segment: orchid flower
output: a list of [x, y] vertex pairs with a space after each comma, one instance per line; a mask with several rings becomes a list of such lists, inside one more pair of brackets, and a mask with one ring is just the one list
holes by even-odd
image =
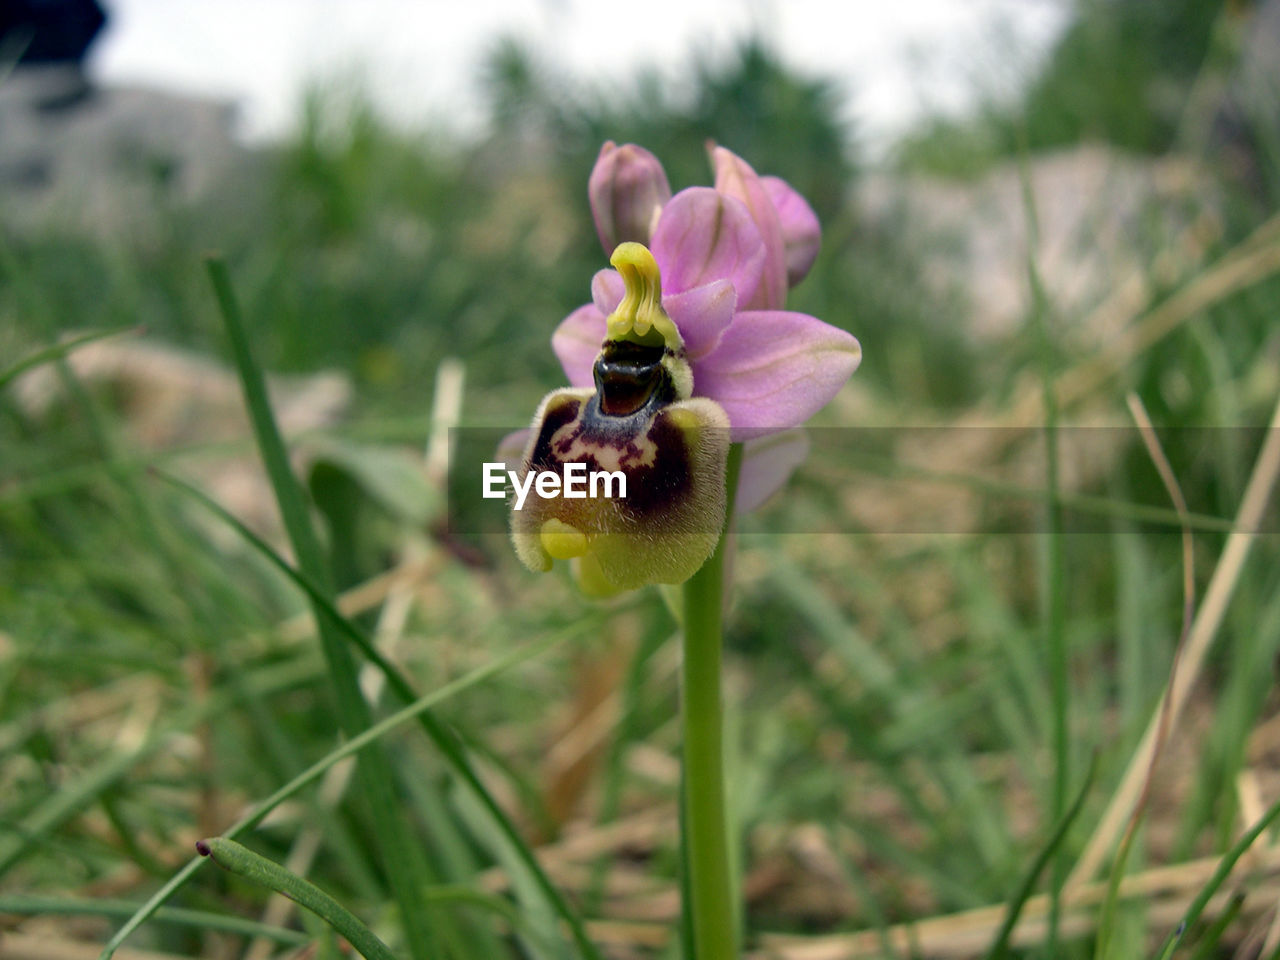
[[[641, 498], [627, 503], [546, 499], [511, 515], [515, 551], [530, 569], [548, 570], [553, 559], [574, 559], [583, 589], [600, 595], [652, 583], [682, 583], [708, 559], [719, 540], [724, 512], [727, 446], [796, 428], [831, 400], [860, 362], [860, 346], [853, 336], [810, 315], [784, 310], [787, 289], [804, 278], [816, 257], [821, 231], [811, 207], [784, 180], [758, 176], [747, 163], [722, 146], [710, 149], [716, 186], [687, 188], [673, 196], [658, 159], [641, 147], [604, 144], [587, 189], [599, 237], [615, 269], [599, 270], [591, 283], [592, 301], [572, 312], [555, 331], [551, 343], [573, 387], [546, 396], [525, 439], [520, 467], [527, 472], [579, 461], [627, 473]], [[771, 455], [745, 459], [734, 506], [748, 510], [778, 488], [804, 453], [804, 443], [769, 444]]]
[[[660, 268], [662, 305], [683, 336], [694, 381], [694, 395], [714, 399], [730, 418], [734, 442], [799, 425], [828, 403], [860, 362], [860, 346], [853, 336], [809, 315], [783, 310], [787, 289], [804, 278], [816, 255], [820, 233], [815, 215], [802, 197], [781, 179], [758, 177], [747, 163], [721, 146], [712, 149], [716, 188], [686, 188], [662, 206], [646, 242]], [[593, 381], [592, 368], [606, 333], [606, 319], [622, 300], [624, 285], [615, 270], [602, 270], [592, 279], [592, 301], [570, 314], [552, 336], [552, 345], [573, 387], [589, 387]], [[592, 193], [593, 211], [602, 240], [607, 243], [617, 216], [612, 207], [596, 198], [606, 195], [603, 190]], [[615, 166], [614, 155], [624, 149], [605, 144], [596, 168]]]
[[[860, 362], [860, 346], [850, 334], [805, 314], [785, 310], [786, 291], [809, 272], [821, 237], [817, 219], [803, 198], [782, 180], [759, 177], [745, 161], [721, 147], [711, 149], [715, 186], [688, 188], [673, 196], [658, 160], [642, 148], [605, 143], [587, 188], [598, 233], [614, 268], [594, 275], [591, 302], [568, 315], [551, 339], [572, 386], [551, 393], [541, 402], [523, 446], [517, 480], [526, 492], [536, 472], [539, 479], [580, 464], [626, 478], [631, 493], [620, 500], [551, 496], [513, 504], [510, 529], [518, 557], [533, 570], [549, 570], [555, 559], [569, 559], [585, 592], [600, 596], [649, 584], [683, 584], [681, 715], [684, 726], [682, 834], [690, 940], [700, 960], [734, 960], [738, 955], [723, 757], [720, 667], [729, 503], [746, 510], [782, 483], [807, 447], [786, 434], [830, 401]], [[743, 457], [748, 441], [766, 449], [752, 461]]]

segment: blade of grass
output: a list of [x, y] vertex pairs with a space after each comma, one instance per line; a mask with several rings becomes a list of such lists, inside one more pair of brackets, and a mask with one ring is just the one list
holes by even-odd
[[544, 952], [551, 949], [549, 944], [538, 942], [538, 932], [533, 930], [525, 917], [514, 905], [504, 898], [459, 885], [440, 885], [424, 891], [424, 899], [434, 903], [454, 903], [474, 906], [502, 918], [511, 928], [522, 936], [534, 942]]
[[322, 919], [341, 935], [367, 960], [397, 960], [389, 947], [353, 914], [325, 891], [268, 859], [231, 840], [218, 837], [197, 842], [197, 851], [230, 872], [264, 886], [293, 900]]
[[[510, 844], [553, 909], [569, 927], [583, 957], [600, 960], [600, 954], [588, 938], [582, 920], [553, 885], [512, 823], [474, 771], [455, 735], [429, 712], [423, 710], [418, 719], [424, 731], [444, 756], [449, 766], [481, 803]], [[343, 616], [318, 587], [301, 571], [295, 568], [245, 525], [197, 488], [176, 477], [157, 473], [162, 479], [184, 490], [231, 527], [307, 594], [324, 621], [329, 622], [363, 653], [386, 676], [389, 689], [404, 703], [415, 702], [415, 691], [397, 668], [383, 657], [363, 631], [350, 619]], [[577, 624], [577, 630], [584, 632], [595, 627], [594, 621]]]
[[[106, 495], [117, 501], [109, 510], [125, 528], [121, 535], [149, 552], [161, 581], [150, 592], [151, 597], [164, 598], [168, 610], [156, 619], [171, 623], [167, 631], [196, 662], [206, 662], [206, 651], [213, 648], [237, 699], [245, 705], [255, 703], [254, 688], [243, 683], [233, 662], [226, 661], [218, 641], [234, 612], [236, 596], [221, 579], [221, 569], [206, 562], [203, 570], [197, 564], [204, 559], [182, 536], [174, 536], [172, 518], [141, 490], [139, 464], [122, 457], [110, 417], [102, 410], [95, 394], [86, 389], [67, 358], [72, 348], [88, 341], [141, 328], [120, 328], [59, 343], [18, 365], [13, 374], [29, 368], [38, 361], [54, 362], [67, 395], [80, 407], [103, 460], [96, 466], [108, 479]], [[208, 715], [196, 723], [196, 733], [203, 755], [208, 758]], [[28, 298], [34, 309], [48, 313], [33, 291]], [[110, 790], [99, 795], [111, 819]], [[55, 803], [49, 812], [60, 815], [75, 810]], [[108, 564], [105, 571], [94, 579], [103, 582], [112, 575]], [[128, 563], [128, 578], [138, 577], [138, 570]], [[201, 798], [212, 796], [217, 787], [210, 784]], [[276, 765], [280, 771], [292, 773], [291, 764]], [[88, 575], [89, 565], [81, 561], [81, 567]], [[113, 559], [116, 569], [120, 569], [120, 559]], [[66, 799], [78, 802], [80, 798], [74, 795]], [[350, 859], [345, 864], [352, 874]]]
[[1274, 663], [1280, 648], [1280, 573], [1272, 564], [1254, 571], [1252, 579], [1242, 579], [1239, 597], [1230, 615], [1234, 620], [1224, 632], [1220, 655], [1213, 666], [1219, 681], [1214, 685], [1217, 701], [1212, 712], [1212, 724], [1204, 733], [1204, 745], [1192, 792], [1184, 804], [1173, 848], [1181, 857], [1194, 848], [1195, 839], [1205, 827], [1211, 831], [1216, 849], [1226, 846], [1233, 837], [1241, 798], [1237, 787], [1240, 775], [1251, 766], [1251, 757], [1257, 741], [1252, 732], [1267, 718], [1274, 689]]
[[[1047, 515], [1044, 621], [1052, 752], [1054, 764], [1050, 795], [1050, 816], [1055, 822], [1064, 816], [1070, 777], [1070, 751], [1068, 713], [1070, 708], [1069, 655], [1066, 639], [1066, 569], [1063, 535], [1063, 509], [1059, 500], [1060, 484], [1055, 348], [1049, 325], [1049, 304], [1038, 266], [1040, 239], [1038, 215], [1031, 177], [1024, 124], [1019, 125], [1018, 167], [1027, 235], [1025, 267], [1032, 302], [1029, 320], [1033, 330], [1039, 357], [1044, 424]], [[1061, 908], [1060, 896], [1067, 873], [1065, 860], [1057, 853], [1053, 858], [1046, 954], [1055, 957]]]
[[[895, 478], [953, 484], [1004, 502], [1049, 503], [1051, 499], [1043, 488], [1002, 481], [953, 470], [940, 470], [857, 451], [841, 452], [841, 462], [850, 464], [853, 469], [829, 468], [820, 462], [803, 467], [806, 476], [847, 484], [857, 482], [868, 472], [878, 477]], [[1133, 523], [1178, 528], [1183, 522], [1173, 509], [1109, 497], [1060, 491], [1055, 500], [1064, 509], [1074, 513], [1127, 520]], [[1202, 513], [1191, 513], [1185, 521], [1196, 531], [1230, 533], [1235, 528], [1231, 520]]]
[[[625, 775], [625, 757], [633, 742], [637, 739], [640, 722], [639, 714], [643, 700], [644, 683], [654, 655], [663, 644], [673, 639], [666, 619], [651, 622], [631, 658], [626, 676], [621, 686], [622, 703], [605, 765], [599, 808], [595, 821], [597, 828], [615, 820], [622, 809], [622, 794]], [[605, 896], [605, 883], [612, 858], [603, 853], [595, 859], [583, 899], [585, 913], [598, 913]]]
[[[1273, 215], [1247, 238], [1220, 256], [1218, 260], [1186, 281], [1180, 288], [1157, 303], [1155, 293], [1144, 286], [1138, 301], [1125, 309], [1115, 326], [1120, 332], [1108, 341], [1096, 355], [1064, 372], [1057, 382], [1056, 398], [1061, 406], [1069, 406], [1095, 394], [1112, 377], [1128, 369], [1133, 359], [1159, 342], [1188, 320], [1233, 295], [1262, 283], [1280, 270], [1279, 215]], [[1042, 395], [1028, 390], [1008, 406], [1000, 421], [1011, 426], [1033, 422], [1042, 405]], [[1094, 320], [1091, 316], [1082, 322], [1081, 329], [1088, 329]], [[984, 412], [982, 420], [989, 423], [992, 418]], [[1098, 309], [1107, 309], [1106, 302]]]
[[[1057, 826], [1048, 842], [1035, 859], [1010, 903], [1003, 923], [992, 946], [986, 956], [986, 960], [1000, 960], [1008, 955], [1009, 942], [1024, 905], [1031, 896], [1032, 891], [1040, 875], [1059, 849], [1070, 827], [1082, 809], [1096, 772], [1097, 760], [1096, 755], [1087, 770], [1083, 786]], [[1053, 909], [1052, 895], [1050, 901], [1050, 913]], [[1048, 935], [1054, 934], [1051, 927]]]
[[1171, 729], [1176, 724], [1191, 688], [1198, 677], [1210, 644], [1215, 636], [1257, 535], [1256, 531], [1270, 504], [1271, 492], [1280, 473], [1280, 403], [1277, 404], [1238, 511], [1234, 530], [1229, 537], [1204, 594], [1203, 601], [1192, 625], [1178, 677], [1172, 678], [1104, 814], [1067, 880], [1068, 888], [1087, 882], [1095, 874], [1130, 814], [1140, 793], [1155, 746], [1165, 699], [1169, 700], [1169, 724]]
[[844, 878], [859, 899], [863, 912], [869, 917], [872, 928], [878, 936], [884, 960], [902, 960], [902, 952], [895, 948], [888, 933], [889, 922], [879, 896], [869, 882], [864, 872], [840, 841], [838, 831], [848, 827], [841, 825], [826, 825], [824, 829], [829, 849], [833, 852]]
[[936, 842], [941, 836], [941, 810], [928, 805], [917, 784], [912, 783], [901, 770], [901, 758], [892, 754], [883, 747], [874, 723], [841, 693], [837, 686], [823, 678], [820, 671], [814, 670], [812, 661], [798, 644], [783, 644], [783, 655], [790, 657], [797, 670], [809, 676], [809, 692], [817, 704], [829, 714], [830, 719], [856, 737], [868, 760], [876, 764], [889, 781], [916, 820]]
[[1222, 936], [1230, 925], [1240, 913], [1246, 898], [1242, 891], [1237, 891], [1231, 898], [1228, 906], [1209, 928], [1201, 939], [1194, 953], [1188, 960], [1211, 960], [1217, 954]]
[[1221, 859], [1213, 875], [1187, 909], [1182, 919], [1169, 934], [1158, 953], [1159, 960], [1167, 960], [1176, 948], [1182, 935], [1196, 923], [1210, 900], [1229, 876], [1236, 863], [1252, 846], [1254, 842], [1280, 814], [1280, 801], [1276, 801], [1250, 830], [1245, 833]]
[[[1102, 960], [1109, 960], [1120, 882], [1126, 870], [1129, 856], [1148, 801], [1154, 772], [1168, 737], [1170, 722], [1169, 700], [1164, 698], [1155, 743], [1142, 787], [1124, 834], [1111, 872], [1098, 930], [1096, 956]], [[1187, 505], [1174, 471], [1165, 454], [1145, 409], [1136, 394], [1129, 393], [1126, 400], [1149, 454], [1172, 501], [1180, 516], [1186, 516]], [[1183, 607], [1180, 633], [1170, 669], [1170, 686], [1174, 682], [1194, 619], [1195, 605], [1193, 537], [1189, 527], [1184, 524], [1182, 534]]]
[[100, 340], [129, 333], [138, 334], [143, 330], [139, 327], [127, 327], [88, 332], [35, 351], [6, 369], [0, 371], [0, 389], [4, 388], [7, 384], [29, 370], [44, 364], [62, 359], [81, 346]]
[[[215, 716], [235, 703], [235, 697], [229, 693], [216, 693], [207, 700], [189, 706], [162, 730], [153, 731], [134, 750], [106, 758], [74, 782], [60, 789], [18, 827], [19, 839], [15, 846], [0, 855], [0, 877], [58, 826], [92, 803], [104, 791], [116, 783], [138, 763], [159, 751], [178, 734], [189, 730], [201, 721]], [[315, 663], [290, 662], [271, 670], [259, 671], [253, 682], [260, 693], [279, 692], [315, 676]]]
[[495, 830], [492, 819], [473, 794], [459, 792], [452, 799], [453, 809], [473, 842], [493, 859], [507, 880], [508, 893], [524, 918], [524, 926], [533, 936], [521, 943], [521, 954], [532, 960], [559, 960], [566, 956], [566, 946], [556, 914], [548, 901], [541, 896], [528, 870], [515, 854], [510, 843], [500, 830]]
[[[880, 653], [861, 633], [838, 606], [787, 558], [779, 553], [771, 558], [769, 580], [795, 612], [817, 632], [827, 646], [839, 656], [847, 670], [865, 686], [866, 696], [881, 699], [895, 720], [933, 710], [936, 699], [919, 686], [917, 677]], [[966, 753], [954, 724], [930, 725], [931, 740], [927, 745], [917, 744], [916, 756], [925, 760], [931, 781], [947, 787], [946, 803], [956, 809], [970, 827], [974, 845], [988, 867], [994, 866], [1008, 845], [1007, 824], [986, 799], [971, 767], [957, 760]], [[882, 728], [858, 739], [859, 749], [871, 754], [880, 751], [889, 752]], [[923, 815], [915, 788], [904, 783], [903, 799], [921, 813], [920, 822], [928, 825], [933, 818]]]
[[[327, 600], [330, 596], [326, 562], [301, 489], [294, 475], [269, 400], [263, 373], [255, 360], [225, 262], [210, 256], [205, 263], [230, 342], [254, 435], [300, 569]], [[428, 874], [419, 844], [414, 840], [394, 791], [390, 760], [378, 744], [357, 760], [357, 780], [371, 811], [375, 844], [380, 851], [391, 889], [399, 906], [410, 954], [417, 960], [437, 956], [437, 946], [417, 894], [428, 885]], [[332, 619], [316, 606], [317, 627], [336, 698], [339, 725], [350, 738], [369, 728], [373, 717], [360, 689], [355, 662]]]
[[119, 801], [118, 788], [109, 788], [102, 791], [97, 798], [115, 835], [115, 841], [130, 861], [152, 876], [166, 876], [169, 868], [161, 863], [137, 841], [137, 831], [128, 821]]
[[[439, 783], [417, 774], [402, 776], [402, 786], [410, 800], [416, 814], [426, 826], [430, 845], [429, 852], [448, 881], [430, 889], [438, 890], [478, 874], [477, 855], [450, 812], [442, 795], [448, 781]], [[459, 956], [473, 956], [494, 957], [501, 955], [502, 947], [496, 933], [486, 925], [458, 923], [461, 929], [458, 933], [467, 945], [466, 951], [457, 952]]]
[[[334, 808], [326, 804], [322, 793], [308, 800], [306, 810], [307, 829], [323, 836], [325, 846], [335, 863], [335, 869], [342, 873], [354, 895], [370, 899], [381, 886], [376, 865], [370, 862], [369, 854], [358, 833], [359, 827], [340, 815]], [[240, 670], [229, 669], [222, 671], [227, 683], [243, 705], [244, 715], [253, 734], [257, 739], [256, 754], [270, 764], [278, 777], [290, 777], [302, 770], [304, 753], [293, 732], [286, 729], [267, 701], [253, 692], [245, 682]], [[234, 654], [228, 653], [224, 659], [234, 661]]]
[[[247, 936], [266, 938], [274, 942], [290, 946], [300, 946], [310, 942], [310, 938], [301, 932], [265, 924], [244, 918], [185, 908], [161, 907], [153, 917], [158, 922]], [[85, 900], [81, 899], [16, 895], [0, 897], [0, 914], [128, 917], [138, 909], [139, 904], [131, 901], [108, 899]]]
[[[256, 825], [281, 803], [306, 786], [321, 778], [330, 767], [357, 752], [442, 702], [516, 665], [543, 654], [554, 646], [586, 631], [586, 624], [576, 624], [570, 628], [530, 642], [508, 654], [470, 672], [420, 698], [338, 747], [303, 771], [268, 797], [254, 805], [244, 816], [223, 833], [223, 838], [236, 839]], [[184, 884], [205, 861], [196, 856], [161, 888], [120, 928], [103, 949], [100, 960], [110, 960], [116, 949], [156, 912], [158, 908]]]

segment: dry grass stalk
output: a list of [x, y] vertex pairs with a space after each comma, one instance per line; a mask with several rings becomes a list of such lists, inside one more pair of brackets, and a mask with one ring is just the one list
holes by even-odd
[[441, 487], [446, 483], [451, 453], [450, 432], [460, 421], [465, 381], [465, 365], [458, 358], [446, 358], [438, 365], [433, 398], [430, 434], [424, 456], [424, 471], [430, 480]]
[[1256, 245], [1246, 242], [1150, 312], [1139, 322], [1122, 333], [1105, 353], [1064, 373], [1057, 382], [1058, 402], [1065, 406], [1083, 399], [1093, 393], [1114, 373], [1123, 368], [1124, 364], [1151, 347], [1189, 319], [1231, 295], [1265, 280], [1280, 269], [1280, 244]]
[[[0, 956], [7, 960], [98, 960], [101, 952], [101, 945], [88, 942], [12, 932], [0, 933]], [[115, 954], [116, 960], [190, 960], [190, 958], [174, 954], [130, 948], [119, 948]]]
[[[402, 586], [408, 589], [417, 585], [439, 566], [440, 558], [437, 554], [424, 556], [410, 556], [398, 565], [351, 588], [339, 595], [336, 601], [336, 607], [345, 617], [354, 617], [374, 609], [385, 601], [390, 593]], [[315, 629], [311, 612], [303, 612], [291, 617], [280, 623], [272, 634], [273, 639], [300, 641], [312, 637]]]
[[1158, 734], [1166, 698], [1170, 728], [1175, 725], [1185, 705], [1192, 686], [1198, 678], [1209, 646], [1215, 636], [1256, 536], [1254, 532], [1265, 514], [1280, 468], [1280, 407], [1278, 403], [1243, 497], [1235, 525], [1206, 590], [1203, 604], [1192, 625], [1181, 663], [1161, 699], [1113, 797], [1066, 883], [1068, 889], [1083, 883], [1095, 875], [1135, 807], [1157, 748]]
[[593, 941], [600, 946], [633, 946], [655, 948], [665, 948], [673, 934], [670, 924], [626, 921], [601, 920], [587, 922], [587, 930]]
[[[601, 827], [583, 830], [555, 843], [538, 847], [535, 851], [539, 861], [549, 871], [565, 864], [571, 864], [627, 849], [652, 849], [664, 839], [675, 835], [676, 815], [674, 808], [665, 806], [649, 809]], [[507, 888], [509, 880], [502, 867], [493, 867], [480, 874], [476, 881], [483, 890], [495, 893]]]
[[[901, 446], [896, 452], [898, 471], [889, 478], [860, 476], [857, 485], [849, 485], [844, 509], [871, 529], [919, 524], [921, 504], [927, 504], [940, 529], [961, 531], [971, 529], [983, 498], [972, 490], [957, 486], [949, 472], [977, 478], [980, 467], [997, 464], [1043, 422], [1043, 392], [1038, 379], [1028, 378], [1003, 412], [983, 406], [957, 418], [949, 428], [935, 436], [920, 432], [912, 446]], [[1122, 332], [1095, 350], [1094, 355], [1057, 376], [1054, 387], [1058, 405], [1063, 410], [1080, 407], [1143, 352], [1206, 309], [1280, 271], [1280, 218], [1279, 214], [1160, 304], [1150, 307], [1154, 292], [1139, 278], [1123, 285], [1099, 309], [1112, 315], [1105, 326]], [[1106, 444], [1100, 449], [1084, 450], [1062, 459], [1076, 476], [1063, 476], [1063, 490], [1076, 488], [1078, 480], [1096, 478], [1111, 465], [1113, 449]], [[1043, 464], [1043, 452], [1034, 452], [1036, 466]], [[1064, 447], [1071, 439], [1069, 433], [1057, 439]], [[1090, 329], [1102, 324], [1091, 319], [1083, 322]], [[1014, 482], [1026, 487], [1027, 477]], [[834, 478], [847, 481], [847, 473]]]
[[[1175, 683], [1194, 623], [1195, 599], [1193, 537], [1188, 523], [1189, 511], [1182, 491], [1145, 408], [1137, 394], [1130, 392], [1125, 399], [1140, 432], [1144, 444], [1176, 509], [1181, 526], [1183, 581], [1183, 608], [1180, 632], [1170, 667], [1169, 684]], [[1152, 750], [1146, 766], [1137, 798], [1130, 812], [1113, 871], [1124, 871], [1138, 827], [1149, 802], [1154, 774], [1174, 720], [1172, 700], [1165, 697], [1153, 721], [1155, 730]], [[1108, 915], [1100, 926], [1108, 927], [1111, 921]], [[1105, 910], [1109, 913], [1114, 903], [1109, 902]]]
[[[1128, 315], [1123, 332], [1091, 359], [1063, 372], [1055, 382], [1057, 402], [1064, 409], [1094, 394], [1111, 377], [1141, 353], [1199, 313], [1231, 295], [1263, 281], [1280, 270], [1280, 215], [1276, 215], [1170, 298], [1142, 315], [1142, 308], [1150, 301], [1151, 291], [1144, 287], [1126, 286], [1098, 309]], [[1043, 415], [1043, 398], [1039, 382], [1027, 384], [1005, 414], [995, 416], [989, 409], [961, 418], [957, 425], [1024, 427], [1040, 423]], [[1119, 327], [1121, 322], [1111, 322], [1108, 326]], [[1091, 327], [1093, 321], [1085, 321], [1084, 326]]]
[[[884, 937], [903, 956], [957, 957], [980, 953], [990, 945], [1005, 917], [1007, 905], [1001, 904], [894, 926], [885, 929], [821, 937], [766, 936], [755, 958], [762, 960], [854, 960], [883, 956]], [[1171, 927], [1179, 921], [1190, 903], [1217, 868], [1221, 858], [1209, 857], [1170, 867], [1158, 867], [1125, 877], [1118, 890], [1121, 900], [1146, 900], [1148, 921], [1155, 927]], [[1081, 886], [1064, 897], [1060, 935], [1065, 938], [1085, 936], [1095, 928], [1094, 909], [1107, 897], [1106, 881]], [[1012, 939], [1014, 945], [1031, 945], [1042, 941], [1047, 928], [1049, 897], [1043, 894], [1027, 899]], [[1273, 878], [1280, 870], [1280, 849], [1272, 847], [1260, 852], [1249, 873], [1255, 877]], [[1271, 882], [1251, 891], [1245, 905], [1249, 912], [1256, 912], [1274, 904], [1280, 885]], [[1210, 915], [1224, 907], [1231, 892], [1215, 896], [1205, 914]]]

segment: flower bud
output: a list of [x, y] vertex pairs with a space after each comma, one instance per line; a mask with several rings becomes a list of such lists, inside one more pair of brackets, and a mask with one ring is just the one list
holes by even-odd
[[599, 238], [607, 254], [611, 254], [620, 243], [631, 241], [648, 244], [659, 213], [671, 196], [671, 189], [661, 164], [653, 154], [638, 145], [626, 144], [620, 147], [609, 141], [604, 144], [589, 179], [588, 194]]

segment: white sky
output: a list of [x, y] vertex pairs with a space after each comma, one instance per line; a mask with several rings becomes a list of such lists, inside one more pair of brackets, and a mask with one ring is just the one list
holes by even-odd
[[445, 117], [465, 132], [480, 119], [475, 79], [483, 54], [496, 36], [506, 34], [528, 41], [545, 61], [572, 76], [622, 78], [639, 64], [654, 65], [676, 77], [695, 50], [715, 57], [757, 25], [794, 70], [834, 78], [852, 92], [847, 117], [876, 142], [903, 129], [928, 104], [960, 109], [980, 90], [1007, 90], [1018, 70], [1035, 61], [1065, 22], [1065, 0], [651, 0], [608, 3], [586, 0], [131, 0], [104, 0], [113, 21], [92, 54], [92, 72], [104, 82], [151, 84], [234, 99], [240, 105], [244, 135], [256, 139], [288, 131], [298, 115], [301, 91], [308, 81], [361, 73], [379, 105], [394, 119], [408, 124]]

